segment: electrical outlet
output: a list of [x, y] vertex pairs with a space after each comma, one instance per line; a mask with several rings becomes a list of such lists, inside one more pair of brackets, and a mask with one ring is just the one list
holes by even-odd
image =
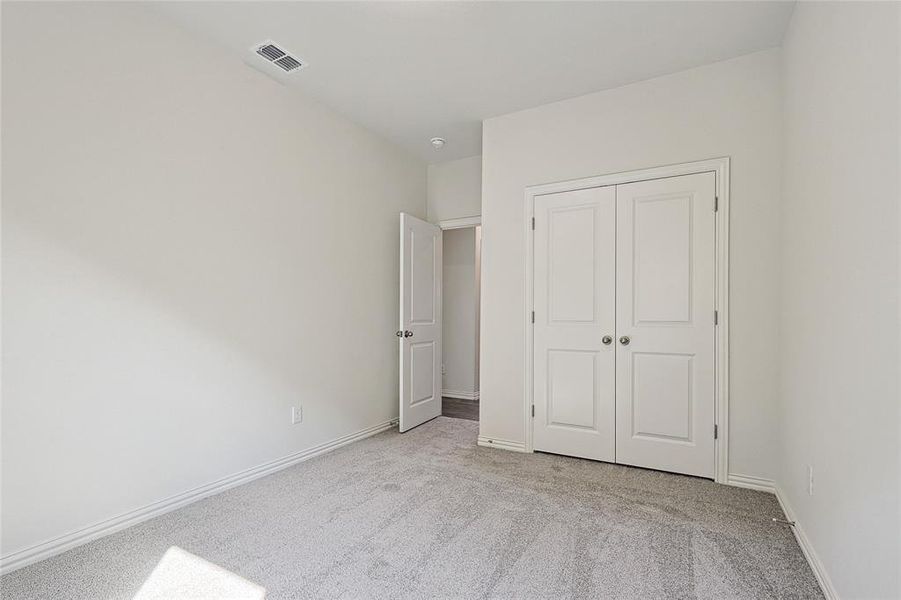
[[299, 424], [303, 422], [303, 411], [302, 406], [292, 406], [291, 418], [292, 424]]
[[807, 487], [808, 495], [813, 495], [814, 482], [814, 478], [813, 469], [812, 465], [807, 465], [807, 472], [808, 478]]

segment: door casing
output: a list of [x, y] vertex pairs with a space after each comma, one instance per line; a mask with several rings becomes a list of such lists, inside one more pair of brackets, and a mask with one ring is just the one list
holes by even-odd
[[728, 351], [729, 317], [729, 183], [730, 160], [729, 156], [711, 159], [545, 184], [530, 186], [525, 189], [524, 204], [526, 299], [523, 321], [526, 342], [524, 355], [525, 391], [523, 408], [526, 452], [534, 452], [532, 411], [534, 375], [533, 360], [534, 346], [532, 316], [534, 308], [534, 233], [532, 227], [536, 197], [541, 195], [694, 174], [711, 172], [715, 174], [717, 206], [715, 243], [715, 308], [718, 318], [715, 334], [715, 360], [714, 421], [717, 431], [714, 447], [715, 482], [726, 484], [728, 479], [729, 399], [729, 355]]

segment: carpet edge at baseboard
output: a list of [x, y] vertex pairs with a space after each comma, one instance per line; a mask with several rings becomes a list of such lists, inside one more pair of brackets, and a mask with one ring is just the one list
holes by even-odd
[[729, 473], [726, 482], [728, 485], [767, 492], [772, 494], [776, 494], [776, 485], [774, 480], [760, 477], [739, 474]]
[[807, 536], [793, 509], [789, 503], [786, 496], [777, 483], [775, 487], [775, 494], [781, 508], [787, 519], [795, 523], [791, 528], [800, 548], [816, 579], [826, 600], [839, 600], [840, 598], [825, 567], [810, 540]]
[[526, 453], [525, 443], [479, 435], [477, 439], [477, 446], [496, 448], [502, 449], [515, 452]]
[[259, 465], [187, 491], [104, 520], [84, 528], [0, 557], [0, 576], [85, 544], [200, 500], [273, 473], [362, 439], [378, 434], [395, 426], [399, 420], [395, 418], [381, 423]]
[[839, 600], [839, 597], [824, 566], [809, 539], [806, 535], [785, 495], [775, 480], [745, 475], [729, 473], [727, 480], [728, 485], [762, 491], [774, 494], [787, 520], [795, 523], [792, 530], [800, 548], [818, 583], [824, 596], [828, 600]]

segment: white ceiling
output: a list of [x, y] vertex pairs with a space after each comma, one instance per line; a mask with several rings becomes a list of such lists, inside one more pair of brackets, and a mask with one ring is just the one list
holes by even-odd
[[[481, 153], [481, 119], [658, 76], [779, 45], [794, 6], [789, 2], [177, 2], [155, 3], [152, 7], [189, 29], [230, 49], [240, 61], [260, 64], [248, 48], [267, 39], [275, 40], [309, 64], [303, 70], [278, 78], [363, 125], [405, 147], [429, 162], [440, 162]], [[447, 138], [446, 148], [435, 152], [428, 142], [433, 135]]]

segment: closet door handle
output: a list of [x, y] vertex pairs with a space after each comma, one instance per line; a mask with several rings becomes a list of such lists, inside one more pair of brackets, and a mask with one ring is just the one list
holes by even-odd
[[631, 341], [629, 336], [623, 336], [619, 338], [619, 342], [623, 345], [629, 345], [630, 341]]
[[605, 345], [609, 345], [612, 343], [613, 339], [610, 335], [606, 335], [602, 337], [602, 343]]

